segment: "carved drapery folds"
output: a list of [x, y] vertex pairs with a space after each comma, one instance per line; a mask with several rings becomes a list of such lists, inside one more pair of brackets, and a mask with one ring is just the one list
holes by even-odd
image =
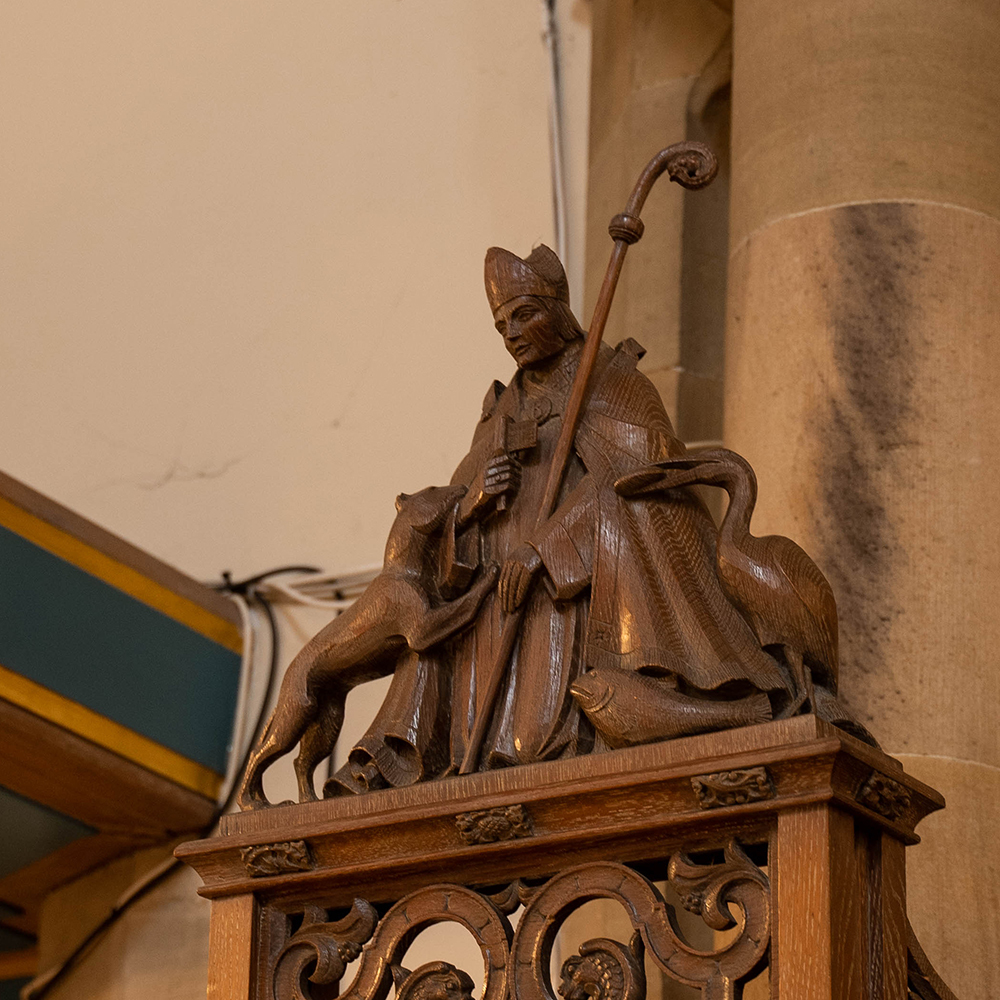
[[[519, 881], [499, 891], [483, 893], [458, 885], [438, 885], [419, 890], [396, 902], [380, 920], [374, 907], [359, 899], [345, 918], [331, 922], [323, 908], [307, 907], [301, 927], [279, 949], [273, 972], [274, 1000], [325, 1000], [355, 958], [361, 958], [354, 980], [340, 994], [341, 1000], [384, 1000], [394, 979], [398, 996], [407, 1000], [467, 1000], [472, 988], [468, 974], [444, 962], [429, 963], [409, 973], [399, 963], [418, 932], [435, 923], [454, 921], [465, 927], [480, 947], [486, 968], [482, 1000], [556, 1000], [549, 972], [553, 945], [563, 921], [576, 909], [593, 898], [616, 899], [627, 912], [635, 934], [628, 945], [603, 938], [587, 941], [563, 965], [558, 993], [566, 1000], [645, 1000], [646, 989], [643, 959], [645, 951], [669, 978], [700, 989], [708, 1000], [736, 997], [739, 984], [765, 965], [770, 937], [770, 889], [767, 876], [755, 866], [734, 841], [725, 848], [723, 863], [699, 865], [682, 853], [671, 857], [667, 877], [687, 908], [701, 915], [710, 927], [721, 930], [740, 924], [740, 933], [713, 953], [694, 950], [680, 935], [675, 915], [653, 883], [628, 866], [612, 862], [580, 865], [557, 874], [538, 886]], [[507, 917], [522, 902], [525, 906], [515, 936]], [[734, 920], [727, 904], [734, 904], [741, 916]]]

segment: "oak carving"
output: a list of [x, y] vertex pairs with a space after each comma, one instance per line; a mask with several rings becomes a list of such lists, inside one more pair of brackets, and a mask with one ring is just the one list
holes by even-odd
[[[645, 1000], [644, 952], [669, 978], [699, 988], [708, 1000], [734, 995], [733, 990], [766, 963], [770, 933], [770, 888], [767, 878], [733, 841], [725, 849], [723, 863], [698, 866], [681, 853], [669, 860], [668, 877], [688, 908], [701, 915], [711, 928], [723, 930], [736, 925], [728, 906], [733, 903], [740, 911], [741, 931], [732, 941], [709, 953], [691, 948], [678, 933], [671, 909], [653, 883], [625, 865], [610, 863], [580, 865], [532, 887], [516, 883], [499, 894], [487, 895], [459, 885], [434, 885], [410, 894], [393, 905], [380, 920], [373, 906], [358, 899], [347, 916], [332, 922], [320, 906], [306, 907], [301, 925], [281, 947], [273, 964], [273, 1000], [317, 1000], [342, 979], [350, 963], [361, 956], [354, 980], [338, 995], [340, 1000], [381, 1000], [394, 981], [398, 995], [413, 1000], [467, 1000], [473, 984], [466, 973], [443, 961], [426, 964], [411, 972], [400, 964], [407, 947], [419, 931], [435, 923], [455, 921], [465, 928], [478, 944], [484, 960], [485, 976], [482, 1000], [507, 1000], [508, 992], [519, 1000], [555, 1000], [549, 976], [552, 946], [560, 925], [572, 911], [590, 899], [610, 898], [624, 905], [635, 932], [628, 946], [605, 938], [586, 941], [562, 966], [559, 993], [566, 1000]], [[525, 906], [515, 935], [506, 916], [522, 901]]]
[[905, 786], [874, 770], [858, 791], [858, 802], [891, 820], [897, 819], [910, 806], [910, 795]]
[[354, 980], [338, 995], [341, 1000], [382, 1000], [394, 982], [414, 1000], [438, 1000], [437, 993], [450, 987], [463, 993], [472, 988], [468, 975], [443, 963], [430, 963], [408, 973], [400, 964], [411, 941], [423, 929], [439, 922], [455, 922], [467, 929], [479, 946], [484, 959], [485, 977], [481, 1000], [508, 1000], [507, 964], [512, 933], [509, 921], [489, 899], [472, 890], [458, 885], [433, 885], [406, 896], [389, 909], [379, 921], [375, 908], [363, 900], [356, 900], [352, 911], [340, 921], [329, 922], [322, 907], [308, 907], [302, 926], [288, 940], [276, 957], [272, 979], [274, 1000], [320, 1000], [313, 988], [339, 983], [351, 961], [361, 958]]
[[[358, 684], [391, 673], [392, 683], [377, 717], [323, 789], [324, 796], [353, 795], [452, 775], [587, 754], [767, 721], [807, 709], [868, 739], [837, 703], [837, 614], [833, 594], [819, 569], [797, 545], [782, 537], [755, 538], [748, 530], [757, 491], [753, 472], [742, 458], [722, 449], [690, 455], [676, 436], [654, 385], [636, 368], [644, 350], [630, 337], [613, 349], [602, 344], [603, 331], [627, 249], [642, 236], [641, 210], [654, 181], [663, 173], [689, 189], [704, 187], [716, 173], [714, 155], [699, 143], [680, 143], [659, 153], [641, 174], [625, 209], [608, 227], [615, 244], [588, 333], [570, 310], [567, 276], [556, 254], [539, 245], [525, 259], [495, 246], [485, 255], [485, 286], [494, 324], [517, 368], [508, 386], [495, 381], [487, 392], [468, 452], [448, 485], [400, 495], [382, 572], [351, 609], [328, 625], [296, 656], [283, 681], [276, 709], [250, 759], [238, 799], [244, 809], [266, 805], [261, 779], [270, 763], [300, 745], [295, 764], [300, 802], [317, 798], [312, 777], [339, 737], [347, 693]], [[692, 486], [708, 483], [726, 489], [732, 500], [720, 529]]]
[[268, 877], [284, 873], [309, 870], [313, 865], [308, 845], [303, 841], [288, 841], [270, 844], [245, 847], [240, 852], [246, 870], [252, 877]]
[[469, 844], [480, 844], [491, 843], [530, 836], [532, 832], [530, 815], [522, 804], [461, 813], [456, 816], [456, 826], [463, 841]]
[[691, 779], [691, 784], [701, 806], [706, 809], [732, 806], [771, 798], [775, 795], [773, 784], [765, 767], [756, 767], [740, 770], [719, 772], [696, 776]]
[[561, 970], [561, 981], [558, 992], [564, 1000], [644, 1000], [646, 993], [646, 979], [643, 964], [644, 949], [641, 933], [636, 931], [628, 947], [609, 939], [593, 939], [581, 945], [577, 954], [564, 961]]

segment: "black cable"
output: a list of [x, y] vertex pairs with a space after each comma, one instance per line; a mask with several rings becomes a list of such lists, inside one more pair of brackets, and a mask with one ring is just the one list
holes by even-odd
[[253, 586], [270, 577], [290, 573], [321, 573], [320, 569], [310, 566], [288, 565], [266, 571], [238, 582], [233, 582], [231, 571], [225, 571], [221, 573], [222, 580], [221, 584], [210, 584], [211, 588], [225, 592], [238, 594], [242, 596], [246, 595]]
[[[208, 824], [200, 831], [199, 836], [204, 837], [214, 828], [220, 817], [231, 808], [239, 787], [239, 779], [245, 769], [265, 721], [279, 662], [279, 632], [276, 618], [270, 602], [255, 590], [254, 585], [272, 576], [293, 572], [321, 572], [314, 567], [286, 566], [270, 570], [238, 582], [233, 582], [228, 571], [222, 573], [222, 583], [212, 585], [213, 589], [242, 596], [250, 603], [256, 602], [262, 609], [267, 620], [271, 639], [269, 664], [265, 688], [256, 720], [233, 784], [225, 802], [217, 806]], [[71, 970], [97, 940], [105, 934], [124, 912], [182, 864], [175, 858], [172, 863], [140, 887], [133, 895], [114, 907], [85, 937], [38, 988], [25, 994], [26, 1000], [40, 1000]]]
[[23, 994], [26, 1000], [37, 1000], [49, 993], [52, 987], [64, 977], [77, 963], [97, 940], [102, 937], [128, 908], [151, 889], [162, 882], [181, 863], [175, 858], [173, 863], [154, 876], [130, 897], [120, 904], [116, 904], [106, 916], [86, 936], [69, 954], [47, 979], [40, 983], [38, 987]]

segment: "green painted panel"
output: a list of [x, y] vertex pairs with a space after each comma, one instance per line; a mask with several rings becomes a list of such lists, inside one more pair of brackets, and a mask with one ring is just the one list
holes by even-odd
[[0, 605], [4, 610], [0, 625], [0, 664], [210, 768], [223, 774], [237, 692], [240, 658], [236, 653], [0, 526]]
[[72, 842], [97, 833], [94, 828], [0, 786], [0, 878], [4, 878]]
[[0, 953], [4, 952], [19, 951], [30, 947], [34, 944], [36, 939], [31, 935], [25, 934], [9, 927], [0, 926]]

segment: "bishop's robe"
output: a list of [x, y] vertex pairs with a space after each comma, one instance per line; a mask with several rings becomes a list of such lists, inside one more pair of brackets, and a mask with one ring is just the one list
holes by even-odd
[[504, 616], [495, 592], [487, 597], [470, 629], [424, 654], [409, 653], [399, 662], [386, 701], [334, 784], [357, 791], [362, 765], [379, 781], [399, 785], [458, 771], [478, 710], [492, 711], [479, 767], [496, 767], [580, 754], [605, 748], [568, 690], [574, 679], [591, 667], [611, 667], [669, 676], [673, 682], [709, 693], [727, 686], [768, 691], [788, 687], [777, 662], [762, 651], [750, 628], [722, 592], [715, 570], [716, 527], [698, 495], [688, 487], [654, 498], [622, 498], [613, 490], [616, 479], [646, 465], [683, 454], [654, 385], [635, 368], [642, 351], [631, 339], [615, 350], [601, 348], [554, 514], [536, 529], [536, 519], [582, 343], [570, 343], [551, 372], [520, 369], [505, 389], [498, 382], [489, 393], [469, 451], [451, 480], [468, 486], [468, 507], [482, 495], [485, 469], [499, 451], [514, 452], [523, 464], [520, 487], [504, 508], [457, 532], [479, 532], [480, 563], [501, 565], [525, 540], [538, 551], [544, 567], [526, 602], [518, 636], [495, 706], [484, 710], [483, 697], [497, 655]]

